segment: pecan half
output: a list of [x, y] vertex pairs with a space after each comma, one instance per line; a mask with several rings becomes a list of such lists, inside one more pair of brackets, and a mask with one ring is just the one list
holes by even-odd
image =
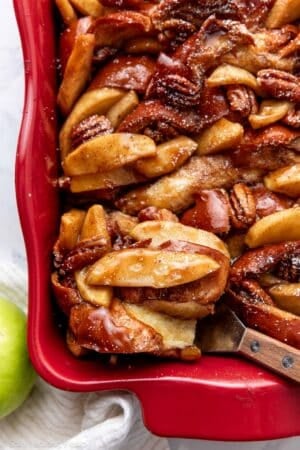
[[231, 85], [227, 87], [227, 92], [226, 92], [230, 107], [231, 111], [239, 113], [243, 118], [247, 117], [251, 114], [256, 114], [258, 110], [258, 106], [255, 93], [252, 89], [246, 86], [240, 85]]
[[200, 27], [203, 21], [210, 16], [216, 14], [220, 17], [225, 18], [239, 18], [237, 13], [238, 9], [236, 3], [234, 0], [189, 0], [162, 0], [154, 10], [151, 16], [153, 22], [157, 29], [162, 30], [166, 30], [166, 23], [171, 19], [182, 20], [182, 21], [194, 24], [196, 27]]
[[167, 43], [173, 48], [184, 41], [199, 29], [205, 19], [215, 14], [219, 18], [238, 19], [238, 8], [234, 0], [227, 1], [225, 0], [211, 0], [207, 1], [203, 0], [164, 0], [152, 11], [151, 18], [155, 28], [160, 31], [159, 37], [162, 42]]
[[147, 101], [139, 104], [135, 110], [126, 117], [120, 125], [117, 131], [120, 132], [143, 133], [154, 139], [156, 143], [163, 142], [172, 138], [179, 134], [192, 133], [196, 133], [200, 131], [202, 127], [201, 120], [198, 113], [193, 110], [179, 111], [176, 109], [167, 106], [158, 101]]
[[280, 50], [279, 53], [281, 57], [286, 57], [290, 55], [299, 51], [300, 47], [300, 33], [298, 33], [294, 39], [290, 41], [287, 45]]
[[195, 196], [196, 204], [193, 208], [187, 210], [183, 215], [181, 219], [181, 223], [198, 228], [199, 228], [219, 234], [228, 233], [231, 228], [242, 230], [249, 228], [255, 221], [256, 217], [256, 205], [254, 197], [249, 187], [242, 183], [238, 183], [233, 186], [231, 193], [229, 195], [224, 189], [219, 189], [203, 190]]
[[246, 131], [242, 140], [236, 149], [232, 152], [232, 156], [234, 164], [241, 167], [258, 168], [266, 171], [275, 170], [281, 167], [297, 162], [298, 158], [297, 153], [299, 150], [300, 141], [299, 139], [300, 135], [298, 131], [290, 129], [284, 126], [274, 124], [262, 129], [254, 130], [250, 129]]
[[83, 120], [77, 125], [73, 128], [71, 136], [72, 142], [72, 148], [74, 149], [83, 143], [89, 141], [89, 140], [101, 135], [113, 133], [113, 128], [109, 120], [104, 116], [95, 114]]
[[73, 272], [81, 269], [87, 265], [94, 263], [96, 261], [107, 252], [109, 247], [105, 238], [100, 238], [96, 235], [94, 238], [88, 239], [81, 241], [70, 251], [66, 255], [63, 259], [63, 261], [58, 260], [54, 260], [55, 266], [58, 270], [59, 275], [64, 276]]
[[194, 34], [181, 45], [171, 57], [165, 55], [161, 55], [158, 61], [158, 67], [147, 89], [147, 98], [159, 98], [167, 104], [182, 108], [198, 105], [202, 96], [202, 92], [204, 84], [204, 72], [213, 67], [218, 63], [219, 58], [240, 44], [248, 44], [253, 42], [252, 36], [245, 26], [239, 22], [228, 20], [217, 20], [214, 16], [210, 16], [203, 24], [198, 32]]
[[282, 259], [278, 265], [276, 270], [275, 271], [276, 275], [280, 278], [291, 283], [298, 282], [300, 281], [300, 258], [299, 254], [295, 254], [291, 253], [291, 254], [286, 255], [286, 257]]
[[[295, 277], [299, 275], [299, 267], [300, 241], [292, 241], [271, 245], [267, 245], [244, 253], [233, 265], [231, 269], [225, 300], [245, 323], [252, 328], [256, 328], [270, 336], [295, 347], [300, 349], [300, 318], [296, 315], [278, 308], [270, 296], [271, 292], [268, 287], [262, 284], [260, 280], [262, 275], [268, 275], [277, 271], [284, 261], [289, 261], [285, 267], [281, 269], [281, 275]], [[275, 284], [279, 279], [275, 277]]]
[[284, 71], [273, 69], [266, 69], [258, 72], [257, 77], [258, 83], [264, 92], [269, 95], [275, 98], [287, 100], [294, 102], [300, 102], [300, 83], [298, 77]]
[[300, 111], [299, 107], [295, 107], [295, 105], [293, 108], [289, 110], [287, 114], [282, 120], [282, 122], [291, 127], [296, 128], [300, 128]]
[[242, 183], [238, 183], [233, 186], [229, 199], [230, 203], [231, 219], [234, 228], [239, 229], [246, 229], [254, 223], [256, 216], [256, 207], [255, 200], [249, 187]]
[[165, 54], [161, 54], [158, 60], [158, 68], [150, 82], [146, 94], [146, 98], [160, 98], [167, 104], [177, 107], [188, 107], [197, 105], [200, 101], [203, 84], [203, 77], [199, 75], [198, 79], [191, 74], [187, 66], [186, 66], [179, 61], [171, 58]]

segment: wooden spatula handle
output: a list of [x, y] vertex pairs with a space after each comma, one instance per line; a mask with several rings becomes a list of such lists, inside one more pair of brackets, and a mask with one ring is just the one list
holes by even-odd
[[247, 328], [241, 341], [238, 350], [238, 352], [267, 367], [295, 381], [300, 382], [300, 351], [292, 347], [254, 330]]

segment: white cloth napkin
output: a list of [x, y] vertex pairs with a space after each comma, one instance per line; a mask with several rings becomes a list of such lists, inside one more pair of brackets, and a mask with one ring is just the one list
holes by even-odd
[[[158, 438], [147, 431], [142, 423], [138, 401], [132, 394], [122, 392], [98, 393], [82, 394], [62, 391], [47, 384], [39, 377], [30, 396], [18, 410], [0, 422], [0, 449], [50, 449], [65, 450], [69, 449], [100, 450], [154, 450], [168, 450], [169, 446], [166, 439]], [[26, 311], [27, 300], [26, 291], [27, 282], [25, 273], [17, 266], [13, 264], [0, 263], [0, 295], [9, 299]]]

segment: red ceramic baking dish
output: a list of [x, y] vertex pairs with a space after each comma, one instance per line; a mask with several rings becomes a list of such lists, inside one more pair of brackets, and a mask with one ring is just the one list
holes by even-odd
[[255, 440], [272, 439], [300, 435], [300, 386], [284, 380], [251, 363], [238, 358], [204, 356], [196, 363], [151, 360], [145, 363], [134, 363], [130, 366], [113, 368], [106, 366], [100, 360], [78, 360], [68, 351], [53, 305], [50, 290], [51, 251], [58, 228], [59, 208], [59, 199], [55, 184], [57, 158], [55, 98], [56, 92], [55, 17], [53, 0], [15, 0], [14, 4], [23, 46], [26, 83], [26, 94], [23, 119], [16, 160], [16, 189], [19, 212], [27, 250], [29, 277], [29, 327], [28, 334], [30, 354], [35, 368], [44, 379], [56, 387], [66, 390], [83, 392], [118, 389], [134, 392], [140, 400], [146, 427], [157, 435], [222, 440]]

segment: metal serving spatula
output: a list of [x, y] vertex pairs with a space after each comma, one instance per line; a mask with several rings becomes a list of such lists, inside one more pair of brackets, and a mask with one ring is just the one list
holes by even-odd
[[280, 374], [290, 378], [295, 381], [300, 382], [300, 351], [292, 347], [252, 329], [246, 327], [231, 309], [223, 305], [215, 314], [200, 321], [197, 336], [197, 342], [203, 352], [219, 352], [223, 353], [231, 352], [238, 353], [251, 359]]

